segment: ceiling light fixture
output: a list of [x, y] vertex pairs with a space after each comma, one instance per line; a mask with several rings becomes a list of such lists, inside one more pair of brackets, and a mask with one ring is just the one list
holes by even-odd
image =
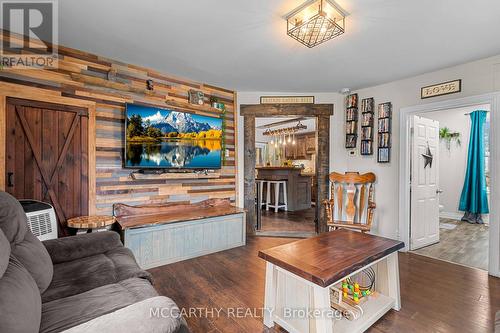
[[294, 134], [295, 133], [302, 130], [306, 130], [307, 126], [302, 124], [299, 120], [296, 126], [284, 128], [280, 128], [275, 130], [267, 129], [263, 132], [264, 137], [265, 136], [279, 136], [279, 140], [276, 141], [280, 144], [282, 144], [285, 140], [286, 142], [286, 135]]
[[301, 43], [310, 48], [345, 33], [345, 18], [347, 14], [341, 7], [332, 0], [311, 0], [306, 2], [285, 16], [287, 23], [287, 34]]

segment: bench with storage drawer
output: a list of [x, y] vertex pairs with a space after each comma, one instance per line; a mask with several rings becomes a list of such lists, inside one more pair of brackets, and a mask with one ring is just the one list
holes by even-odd
[[242, 209], [232, 206], [228, 200], [211, 199], [195, 204], [175, 204], [132, 206], [121, 204], [115, 204], [114, 211], [117, 223], [121, 231], [123, 241], [126, 247], [130, 248], [134, 254], [141, 268], [147, 269], [236, 247], [245, 245], [245, 213]]

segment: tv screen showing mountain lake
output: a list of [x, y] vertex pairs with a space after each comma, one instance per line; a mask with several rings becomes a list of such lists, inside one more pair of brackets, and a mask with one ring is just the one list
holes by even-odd
[[222, 119], [175, 111], [135, 105], [127, 105], [126, 140], [125, 163], [126, 167], [147, 168], [180, 168], [217, 169], [221, 167]]
[[162, 139], [161, 142], [148, 142], [144, 143], [138, 142], [127, 142], [126, 164], [131, 167], [146, 168], [195, 168], [216, 169], [221, 167], [221, 144], [220, 140], [176, 140]]

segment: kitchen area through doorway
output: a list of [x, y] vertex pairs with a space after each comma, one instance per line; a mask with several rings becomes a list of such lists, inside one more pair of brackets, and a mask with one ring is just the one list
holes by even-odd
[[317, 143], [317, 134], [316, 117], [292, 117], [255, 118], [255, 136], [256, 162], [255, 169], [257, 220], [257, 233], [263, 235], [276, 235], [296, 237], [314, 235], [316, 230], [317, 179], [316, 175]]

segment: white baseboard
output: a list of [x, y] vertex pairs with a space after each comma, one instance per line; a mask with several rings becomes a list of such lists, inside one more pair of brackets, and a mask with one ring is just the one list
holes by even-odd
[[463, 213], [451, 212], [446, 212], [442, 211], [444, 212], [440, 212], [439, 217], [441, 218], [445, 218], [457, 220], [461, 220], [462, 216], [463, 218]]
[[[439, 217], [442, 218], [446, 218], [451, 219], [458, 220], [460, 221], [464, 214], [465, 213], [457, 212], [440, 212]], [[488, 224], [489, 222], [489, 214], [483, 214], [483, 221]]]

